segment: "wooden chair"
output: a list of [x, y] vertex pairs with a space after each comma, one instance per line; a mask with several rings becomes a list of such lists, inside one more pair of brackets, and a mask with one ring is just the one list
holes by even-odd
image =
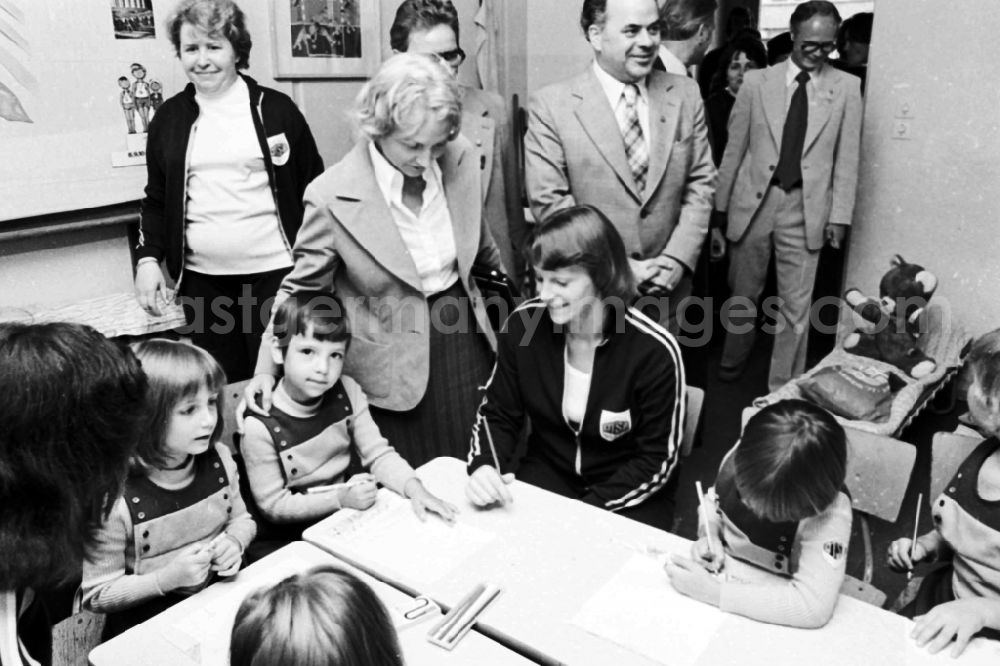
[[228, 384], [223, 391], [224, 396], [223, 413], [223, 430], [220, 440], [235, 454], [240, 451], [235, 441], [235, 436], [237, 432], [237, 423], [236, 407], [243, 395], [243, 391], [250, 380], [246, 380]]
[[943, 491], [962, 463], [983, 440], [979, 437], [960, 433], [946, 432], [937, 432], [932, 439], [932, 456], [929, 492], [925, 506], [929, 506]]
[[704, 390], [700, 388], [688, 386], [686, 387], [687, 399], [687, 411], [681, 449], [682, 456], [686, 457], [690, 455], [696, 435], [704, 402]]

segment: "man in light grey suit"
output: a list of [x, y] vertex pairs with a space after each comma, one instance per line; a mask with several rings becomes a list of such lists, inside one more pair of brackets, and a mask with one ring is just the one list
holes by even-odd
[[596, 60], [579, 75], [537, 91], [528, 102], [528, 130], [525, 142], [526, 181], [531, 208], [536, 220], [542, 221], [554, 211], [578, 204], [591, 204], [604, 212], [620, 231], [643, 294], [669, 297], [660, 303], [656, 317], [676, 334], [678, 330], [675, 314], [678, 303], [690, 292], [691, 276], [708, 227], [716, 176], [711, 156], [698, 85], [688, 78], [651, 70], [660, 41], [657, 0], [584, 0], [580, 21]]
[[[804, 371], [810, 321], [810, 304], [820, 250], [825, 242], [839, 248], [853, 215], [859, 157], [861, 106], [859, 79], [825, 64], [834, 47], [840, 17], [832, 2], [813, 0], [798, 5], [790, 18], [794, 52], [788, 61], [746, 74], [730, 118], [729, 139], [720, 167], [719, 187], [716, 193], [717, 220], [727, 217], [726, 236], [731, 245], [730, 283], [735, 297], [757, 301], [762, 291], [771, 254], [775, 257], [779, 304], [777, 325], [768, 382], [772, 391]], [[754, 344], [754, 323], [729, 319], [719, 378], [730, 381], [739, 377]]]

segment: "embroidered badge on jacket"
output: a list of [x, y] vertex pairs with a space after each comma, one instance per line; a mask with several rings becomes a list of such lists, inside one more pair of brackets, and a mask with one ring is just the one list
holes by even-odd
[[846, 545], [838, 541], [829, 541], [823, 544], [823, 553], [824, 557], [831, 566], [838, 566], [841, 561], [845, 559], [846, 555]]
[[279, 133], [278, 135], [272, 136], [267, 138], [270, 153], [274, 166], [282, 166], [286, 164], [290, 157], [290, 145], [284, 133]]
[[630, 411], [626, 410], [622, 412], [614, 412], [602, 409], [600, 417], [600, 434], [602, 438], [607, 441], [613, 441], [630, 432], [632, 425]]

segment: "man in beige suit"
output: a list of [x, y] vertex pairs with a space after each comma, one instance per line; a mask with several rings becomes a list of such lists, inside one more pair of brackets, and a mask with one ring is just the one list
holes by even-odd
[[707, 230], [716, 175], [711, 156], [699, 90], [693, 79], [651, 70], [660, 41], [657, 0], [584, 0], [580, 23], [594, 52], [594, 62], [578, 75], [542, 89], [530, 97], [525, 153], [527, 187], [532, 212], [539, 222], [557, 210], [577, 204], [590, 204], [602, 210], [617, 227], [632, 260], [633, 269], [643, 294], [668, 297], [655, 314], [674, 332], [678, 331], [675, 311], [680, 300], [690, 293], [691, 276]]
[[[778, 318], [768, 382], [772, 391], [804, 371], [810, 321], [810, 301], [820, 249], [826, 243], [839, 248], [853, 215], [859, 155], [861, 112], [859, 80], [825, 63], [834, 46], [840, 18], [835, 6], [824, 0], [814, 0], [798, 5], [790, 18], [794, 52], [789, 60], [764, 70], [747, 72], [729, 121], [729, 140], [721, 163], [715, 203], [721, 219], [728, 212], [726, 236], [731, 245], [730, 281], [735, 299], [757, 301], [762, 291], [772, 250], [775, 258], [779, 301]], [[754, 323], [728, 318], [725, 348], [720, 365], [720, 379], [732, 381], [740, 376], [754, 344]]]
[[[475, 147], [481, 178], [485, 217], [508, 274], [519, 284], [524, 276], [523, 246], [528, 232], [521, 200], [521, 189], [518, 181], [515, 148], [511, 133], [509, 117], [503, 98], [497, 94], [462, 84], [463, 108], [461, 132]], [[459, 45], [459, 21], [457, 12], [451, 0], [404, 0], [397, 10], [390, 32], [390, 42], [394, 52], [409, 52], [433, 54], [439, 57], [455, 76], [466, 55]]]

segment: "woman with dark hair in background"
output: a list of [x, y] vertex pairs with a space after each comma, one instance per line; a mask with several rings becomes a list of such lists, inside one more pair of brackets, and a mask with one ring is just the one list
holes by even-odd
[[0, 384], [5, 387], [0, 406], [0, 663], [9, 666], [50, 662], [52, 624], [71, 609], [47, 608], [47, 595], [79, 581], [85, 544], [120, 494], [128, 463], [145, 416], [146, 378], [131, 351], [111, 342], [92, 328], [73, 324], [55, 323], [38, 325], [0, 324]]
[[291, 250], [302, 222], [304, 189], [324, 168], [308, 123], [288, 95], [262, 86], [238, 71], [248, 67], [251, 42], [242, 10], [230, 0], [182, 0], [167, 22], [167, 32], [190, 84], [182, 92], [165, 101], [150, 123], [146, 152], [148, 177], [142, 207], [135, 282], [136, 297], [143, 309], [157, 316], [166, 298], [166, 285], [160, 262], [175, 281], [193, 342], [213, 354], [232, 383], [249, 377], [279, 283], [292, 266]]
[[[508, 319], [498, 341], [498, 359], [476, 418], [469, 455], [467, 497], [479, 507], [506, 503], [512, 498], [507, 487], [516, 472], [520, 480], [663, 529], [672, 527], [675, 483], [686, 412], [685, 374], [677, 341], [661, 326], [631, 306], [637, 291], [622, 239], [608, 218], [594, 207], [583, 205], [560, 210], [541, 223], [528, 253], [537, 279], [539, 296], [522, 304]], [[523, 457], [518, 455], [521, 432], [529, 419], [532, 428]]]
[[767, 68], [767, 59], [765, 49], [761, 41], [747, 37], [730, 43], [726, 48], [720, 58], [719, 66], [711, 85], [711, 92], [705, 102], [706, 117], [714, 162], [717, 167], [720, 163], [729, 137], [727, 128], [730, 114], [746, 71]]

